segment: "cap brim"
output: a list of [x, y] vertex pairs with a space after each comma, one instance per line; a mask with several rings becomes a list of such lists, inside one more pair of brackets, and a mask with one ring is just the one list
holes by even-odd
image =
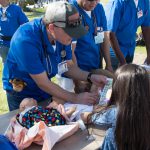
[[83, 25], [81, 25], [77, 27], [70, 27], [62, 28], [70, 37], [78, 39], [79, 38], [87, 34], [88, 31], [85, 29]]

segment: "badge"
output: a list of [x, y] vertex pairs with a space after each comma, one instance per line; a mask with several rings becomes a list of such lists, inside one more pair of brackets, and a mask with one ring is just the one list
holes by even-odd
[[67, 63], [68, 62], [64, 61], [58, 64], [58, 74], [60, 75], [68, 71], [68, 68]]
[[19, 92], [21, 92], [25, 87], [26, 85], [27, 87], [27, 83], [20, 79], [15, 79], [17, 78], [13, 79], [10, 79], [9, 81], [12, 85], [14, 91]]
[[103, 43], [104, 36], [104, 32], [98, 32], [96, 36], [94, 37], [95, 41], [95, 44], [98, 44]]
[[66, 56], [66, 52], [67, 51], [63, 50], [61, 52], [61, 58], [65, 58]]
[[141, 10], [137, 12], [137, 17], [139, 18], [143, 16], [143, 11]]

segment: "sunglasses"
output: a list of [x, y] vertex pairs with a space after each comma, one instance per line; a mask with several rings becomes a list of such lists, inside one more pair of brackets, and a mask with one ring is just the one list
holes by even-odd
[[81, 25], [82, 24], [82, 20], [80, 16], [78, 19], [72, 20], [68, 20], [68, 19], [65, 21], [59, 21], [53, 22], [54, 24], [55, 25], [59, 27], [60, 26], [56, 24], [60, 23], [58, 24], [63, 23], [65, 24], [65, 27], [73, 27], [71, 28], [76, 27], [77, 27]]

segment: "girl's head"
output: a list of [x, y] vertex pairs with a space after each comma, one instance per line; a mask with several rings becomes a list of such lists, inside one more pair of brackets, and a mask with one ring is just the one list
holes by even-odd
[[134, 150], [143, 150], [150, 149], [149, 138], [150, 140], [150, 86], [149, 77], [147, 72], [143, 67], [133, 64], [127, 64], [117, 69], [116, 74], [116, 79], [113, 85], [112, 91], [112, 95], [111, 100], [115, 102], [118, 108], [118, 112], [116, 125], [115, 136], [117, 147], [117, 149], [122, 150], [129, 150], [127, 149]]

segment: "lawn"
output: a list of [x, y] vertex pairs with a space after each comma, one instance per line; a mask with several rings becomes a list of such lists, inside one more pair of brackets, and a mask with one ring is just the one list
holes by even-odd
[[[0, 82], [0, 114], [2, 114], [8, 112], [8, 107], [6, 99], [6, 95], [5, 92], [2, 87], [2, 81], [1, 79]], [[135, 62], [139, 64], [143, 63], [143, 61], [145, 57], [146, 53], [145, 51], [145, 47], [137, 47], [136, 49], [136, 53], [135, 53], [136, 55]], [[29, 19], [32, 20], [34, 18], [41, 17], [44, 13], [45, 10], [40, 8], [41, 9], [35, 9], [31, 12], [28, 12], [26, 13]], [[2, 80], [2, 65], [1, 61], [0, 60], [0, 76]]]
[[32, 12], [26, 12], [27, 17], [28, 15], [29, 20], [31, 20], [35, 18], [42, 17], [44, 15], [45, 9], [41, 8], [35, 8], [37, 9], [32, 9]]

